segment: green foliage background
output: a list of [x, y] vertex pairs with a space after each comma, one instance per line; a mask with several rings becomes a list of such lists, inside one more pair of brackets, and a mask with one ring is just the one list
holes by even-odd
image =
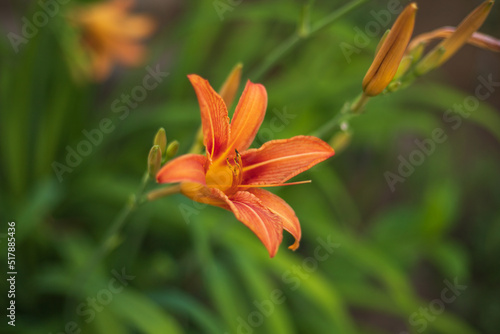
[[[111, 252], [91, 270], [82, 274], [114, 218], [139, 184], [153, 137], [159, 127], [165, 127], [169, 141], [180, 140], [180, 154], [188, 151], [200, 122], [198, 103], [185, 75], [197, 72], [218, 88], [235, 63], [244, 63], [244, 77], [265, 84], [269, 96], [268, 113], [262, 129], [275, 129], [277, 112], [292, 115], [280, 131], [261, 132], [258, 142], [312, 132], [336, 114], [344, 103], [357, 95], [377, 42], [377, 37], [348, 63], [338, 45], [353, 42], [355, 28], [373, 20], [368, 11], [384, 9], [385, 2], [367, 2], [331, 25], [301, 41], [260, 77], [254, 75], [273, 49], [297, 30], [303, 1], [273, 1], [244, 1], [225, 13], [222, 21], [211, 0], [171, 3], [169, 16], [161, 19], [161, 27], [150, 43], [150, 56], [143, 68], [117, 70], [105, 84], [76, 84], [70, 76], [62, 20], [56, 17], [15, 54], [6, 38], [1, 40], [0, 77], [0, 201], [1, 233], [7, 233], [7, 221], [16, 221], [16, 328], [8, 327], [5, 315], [1, 324], [2, 332], [37, 333], [70, 333], [72, 320], [82, 333], [404, 333], [498, 333], [500, 301], [498, 257], [500, 250], [500, 113], [491, 102], [499, 99], [496, 91], [454, 130], [443, 119], [444, 112], [473, 93], [479, 82], [473, 81], [470, 90], [461, 90], [445, 82], [441, 70], [419, 79], [407, 89], [375, 98], [366, 106], [366, 113], [351, 122], [352, 142], [346, 149], [301, 176], [313, 183], [272, 190], [293, 206], [304, 230], [301, 246], [295, 253], [285, 248], [294, 241], [287, 234], [277, 256], [271, 260], [261, 242], [230, 213], [213, 207], [198, 207], [180, 194], [143, 205], [127, 221], [124, 228], [113, 241]], [[51, 165], [54, 161], [65, 163], [68, 146], [74, 148], [85, 138], [81, 131], [97, 129], [103, 117], [112, 119], [115, 129], [59, 183]], [[383, 174], [388, 171], [396, 173], [400, 155], [406, 159], [417, 148], [413, 140], [430, 138], [435, 128], [442, 128], [448, 137], [392, 193]], [[122, 120], [111, 109], [113, 101], [142, 83], [147, 67], [158, 65], [170, 75]], [[78, 306], [107, 291], [114, 272], [123, 270], [135, 277], [91, 318], [77, 313]], [[468, 286], [441, 314], [434, 300], [440, 299], [446, 280]], [[473, 61], [488, 58], [492, 66], [477, 66], [469, 81], [480, 75], [499, 80], [498, 55], [488, 56], [484, 50]], [[313, 2], [310, 21], [315, 23], [347, 2]], [[38, 3], [19, 3], [11, 10], [17, 21], [39, 10]], [[314, 260], [318, 239], [335, 243], [336, 249], [323, 261]], [[486, 32], [499, 37], [498, 22], [486, 26]], [[6, 265], [7, 241], [2, 238], [0, 257]], [[260, 323], [249, 330], [242, 327], [242, 321]], [[425, 318], [420, 308], [430, 308], [430, 318]], [[469, 66], [450, 62], [450, 69]], [[268, 305], [263, 312], [255, 304]], [[269, 303], [277, 295], [280, 303]], [[4, 278], [2, 291], [9, 289]], [[490, 21], [500, 12], [495, 8]]]

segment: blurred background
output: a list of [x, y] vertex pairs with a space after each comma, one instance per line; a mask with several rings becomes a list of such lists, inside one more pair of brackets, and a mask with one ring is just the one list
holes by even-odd
[[[136, 21], [127, 21], [113, 11], [85, 12], [79, 8], [100, 3], [93, 1], [1, 1], [0, 14], [0, 165], [1, 260], [7, 273], [7, 222], [16, 222], [16, 327], [9, 326], [5, 316], [0, 328], [5, 333], [376, 333], [498, 333], [500, 308], [500, 177], [500, 84], [491, 85], [490, 97], [470, 106], [484, 80], [500, 82], [500, 54], [467, 46], [445, 64], [404, 89], [372, 99], [361, 116], [349, 122], [350, 143], [332, 158], [300, 176], [312, 180], [311, 184], [271, 189], [293, 207], [303, 226], [301, 246], [295, 253], [286, 248], [294, 239], [285, 232], [283, 244], [275, 258], [270, 259], [264, 246], [231, 212], [196, 204], [180, 194], [143, 205], [130, 215], [121, 230], [107, 245], [111, 251], [96, 257], [109, 228], [140, 183], [154, 135], [163, 126], [169, 141], [179, 140], [181, 155], [189, 150], [200, 122], [198, 102], [185, 75], [195, 73], [205, 77], [217, 90], [236, 63], [244, 63], [242, 79], [263, 83], [269, 95], [268, 112], [254, 146], [270, 140], [311, 133], [338, 113], [344, 103], [359, 94], [362, 80], [371, 62], [379, 39], [396, 18], [393, 14], [387, 24], [382, 14], [393, 1], [364, 1], [327, 27], [301, 40], [273, 61], [276, 49], [297, 31], [305, 1], [254, 1], [250, 0], [180, 1], [139, 0], [129, 9]], [[414, 35], [449, 25], [455, 26], [482, 1], [458, 0], [420, 1]], [[350, 2], [346, 1], [314, 1], [310, 3], [310, 21], [313, 25]], [[480, 31], [500, 39], [500, 4], [496, 4]], [[381, 31], [358, 43], [369, 22], [378, 22]], [[434, 130], [442, 129], [446, 140], [432, 141]], [[387, 181], [388, 172], [401, 177], [393, 184]], [[349, 56], [341, 45], [355, 47]], [[3, 278], [2, 295], [10, 288]], [[428, 143], [427, 154], [417, 143]], [[141, 44], [129, 42], [135, 38], [145, 39]], [[10, 299], [2, 296], [4, 311]], [[466, 108], [470, 114], [450, 111]], [[412, 159], [419, 163], [400, 167]], [[115, 6], [129, 7], [124, 1]]]

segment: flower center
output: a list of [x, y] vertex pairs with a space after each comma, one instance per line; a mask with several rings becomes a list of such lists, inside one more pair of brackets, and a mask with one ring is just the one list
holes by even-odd
[[239, 154], [236, 150], [236, 157], [231, 161], [228, 157], [226, 160], [226, 164], [216, 164], [209, 166], [209, 167], [206, 173], [206, 183], [208, 187], [216, 188], [222, 191], [228, 195], [236, 191], [241, 182], [242, 176], [242, 168], [241, 159]]

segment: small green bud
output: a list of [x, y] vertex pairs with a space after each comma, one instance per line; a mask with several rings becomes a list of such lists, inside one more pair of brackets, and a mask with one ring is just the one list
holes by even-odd
[[412, 57], [412, 63], [415, 63], [421, 59], [423, 54], [425, 50], [426, 43], [422, 42], [413, 48], [409, 50], [408, 55]]
[[419, 76], [423, 75], [439, 66], [443, 58], [446, 53], [446, 49], [442, 46], [438, 47], [425, 56], [425, 58], [418, 63], [415, 68], [415, 75]]
[[392, 92], [390, 93], [397, 91], [402, 86], [402, 82], [398, 80], [390, 83], [387, 88], [386, 87], [387, 92]]
[[173, 141], [173, 142], [168, 145], [167, 151], [166, 153], [167, 159], [170, 159], [176, 155], [178, 151], [179, 147], [179, 142], [176, 140]]
[[397, 81], [398, 80], [406, 74], [413, 62], [413, 57], [408, 55], [403, 57], [400, 63], [397, 71], [393, 79], [393, 81]]
[[159, 129], [155, 136], [153, 143], [153, 145], [158, 145], [162, 153], [162, 155], [165, 155], [166, 152], [167, 140], [165, 129], [163, 127]]
[[154, 179], [156, 175], [160, 169], [161, 165], [161, 159], [162, 161], [161, 154], [161, 150], [159, 145], [154, 145], [151, 149], [148, 158], [148, 173], [150, 177]]

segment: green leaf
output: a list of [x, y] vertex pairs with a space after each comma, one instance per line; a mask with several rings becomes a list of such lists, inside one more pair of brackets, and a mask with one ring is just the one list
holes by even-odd
[[181, 315], [183, 315], [187, 318], [191, 319], [198, 324], [198, 328], [203, 330], [204, 332], [214, 334], [219, 334], [223, 332], [223, 328], [216, 316], [213, 313], [191, 296], [181, 291], [169, 290], [167, 291], [163, 290], [161, 291], [153, 292], [149, 294], [152, 299], [172, 312]]
[[153, 334], [162, 334], [166, 333], [173, 334], [178, 334], [183, 333], [182, 329], [173, 317], [164, 311], [150, 299], [139, 293], [131, 290], [128, 288], [122, 292], [114, 295], [112, 303], [109, 304], [109, 308], [115, 313], [122, 318], [123, 321], [130, 324], [142, 333]]

